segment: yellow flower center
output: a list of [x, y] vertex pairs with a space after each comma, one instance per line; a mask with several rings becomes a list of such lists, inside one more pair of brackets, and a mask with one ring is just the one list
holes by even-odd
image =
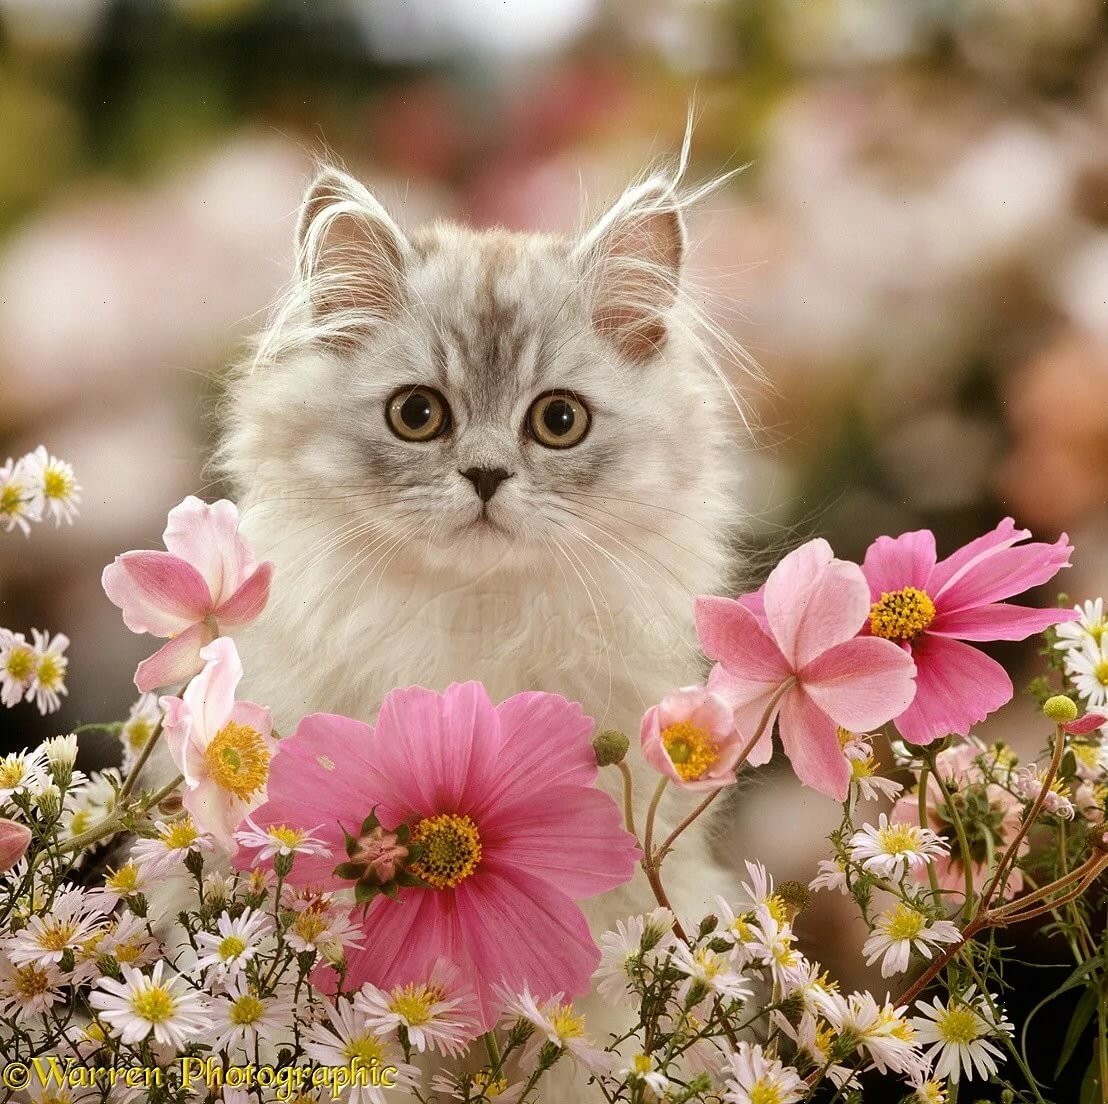
[[140, 958], [145, 948], [142, 941], [133, 941], [127, 943], [119, 944], [115, 947], [114, 956], [118, 963], [130, 965]]
[[885, 930], [889, 938], [895, 940], [909, 940], [917, 938], [919, 934], [926, 924], [926, 918], [922, 914], [902, 904], [893, 911], [886, 914]]
[[52, 467], [47, 467], [43, 474], [43, 493], [46, 498], [57, 499], [65, 499], [72, 493], [74, 482], [65, 471]]
[[218, 955], [225, 961], [231, 960], [242, 954], [246, 950], [247, 946], [246, 942], [239, 935], [229, 935], [222, 940], [218, 947]]
[[751, 1104], [782, 1104], [784, 1098], [777, 1086], [764, 1080], [760, 1080], [752, 1087], [749, 1097]]
[[23, 504], [22, 489], [20, 485], [10, 482], [5, 484], [0, 492], [0, 514], [14, 516], [22, 510]]
[[1101, 685], [1108, 686], [1108, 660], [1103, 660], [1098, 663], [1094, 669], [1094, 676]]
[[92, 816], [91, 811], [84, 809], [78, 809], [73, 814], [70, 822], [68, 831], [73, 836], [79, 835], [92, 825]]
[[137, 1017], [152, 1024], [164, 1023], [175, 1014], [177, 1006], [174, 998], [166, 987], [158, 985], [151, 985], [135, 993], [131, 998], [131, 1009]]
[[710, 733], [688, 721], [682, 721], [667, 727], [661, 734], [661, 739], [667, 754], [681, 778], [686, 781], [699, 780], [719, 761], [718, 745]]
[[168, 826], [160, 835], [161, 842], [170, 850], [184, 850], [190, 847], [199, 838], [199, 833], [192, 819], [187, 817]]
[[473, 1084], [479, 1089], [485, 1098], [492, 1099], [501, 1095], [508, 1089], [507, 1077], [494, 1077], [492, 1071], [481, 1071], [474, 1075]]
[[61, 951], [70, 946], [78, 930], [77, 925], [72, 922], [48, 918], [45, 927], [36, 937], [36, 941], [43, 950], [50, 951]]
[[967, 1007], [956, 1007], [947, 1010], [937, 1018], [937, 1025], [940, 1036], [944, 1042], [959, 1045], [965, 1045], [980, 1037], [980, 1025], [976, 1013]]
[[384, 1050], [379, 1040], [372, 1036], [365, 1036], [347, 1042], [344, 1048], [344, 1055], [350, 1063], [360, 1063], [367, 1068], [380, 1064], [384, 1056]]
[[292, 828], [286, 825], [280, 825], [267, 828], [267, 833], [273, 841], [285, 847], [294, 848], [300, 844], [307, 834], [305, 831]]
[[872, 605], [870, 613], [870, 624], [872, 635], [896, 641], [911, 641], [927, 629], [936, 616], [936, 609], [932, 600], [926, 593], [909, 585], [897, 591], [883, 593], [880, 600]]
[[144, 747], [152, 734], [153, 726], [149, 721], [140, 718], [128, 723], [124, 730], [124, 739], [131, 751], [137, 751]]
[[29, 1001], [49, 991], [51, 987], [49, 975], [43, 970], [32, 963], [14, 969], [12, 977], [12, 988], [21, 1000]]
[[265, 785], [268, 779], [271, 756], [261, 733], [255, 729], [232, 721], [219, 730], [205, 751], [205, 760], [213, 779], [218, 786], [245, 801]]
[[884, 852], [891, 855], [897, 855], [915, 851], [919, 845], [919, 830], [909, 824], [893, 824], [878, 830], [878, 836], [879, 844]]
[[65, 659], [48, 652], [43, 654], [40, 660], [37, 673], [39, 684], [46, 690], [56, 690], [62, 685], [66, 668]]
[[139, 874], [138, 866], [130, 859], [126, 864], [108, 876], [105, 883], [108, 888], [121, 895], [126, 896], [135, 892], [138, 886]]
[[26, 681], [35, 673], [35, 657], [33, 652], [28, 648], [21, 646], [15, 646], [10, 652], [5, 665], [5, 669], [12, 679], [19, 681]]
[[327, 928], [326, 922], [318, 912], [309, 909], [298, 915], [292, 926], [292, 931], [307, 943], [311, 943], [319, 937]]
[[562, 1004], [555, 1007], [549, 1015], [549, 1019], [553, 1032], [563, 1041], [583, 1037], [585, 1033], [585, 1022], [584, 1017], [576, 1013], [571, 1004]]
[[876, 773], [877, 764], [874, 758], [871, 756], [864, 759], [854, 759], [850, 760], [852, 777], [856, 779], [873, 777]]
[[418, 1026], [430, 1022], [433, 1017], [432, 1012], [433, 1005], [441, 998], [440, 994], [424, 985], [410, 984], [404, 987], [393, 990], [389, 1005], [391, 1011], [402, 1018], [409, 1026]]
[[25, 763], [17, 757], [12, 756], [0, 762], [0, 788], [12, 789], [23, 783], [26, 777]]
[[438, 890], [454, 887], [474, 872], [481, 858], [482, 848], [477, 828], [470, 817], [451, 814], [444, 814], [430, 818], [425, 818], [416, 825], [411, 837], [412, 842], [422, 845], [423, 852], [419, 859], [411, 865], [411, 871]]
[[265, 1010], [262, 1002], [252, 994], [248, 993], [233, 1001], [229, 1013], [230, 1022], [241, 1026], [254, 1024], [261, 1018]]

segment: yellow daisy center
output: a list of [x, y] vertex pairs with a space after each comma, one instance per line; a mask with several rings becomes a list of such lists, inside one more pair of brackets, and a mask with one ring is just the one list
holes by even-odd
[[0, 761], [0, 788], [11, 789], [22, 784], [26, 776], [26, 770], [23, 761], [15, 757]]
[[140, 958], [145, 948], [141, 941], [133, 941], [128, 943], [118, 944], [114, 950], [114, 957], [118, 963], [130, 965]]
[[113, 891], [125, 896], [135, 892], [138, 886], [139, 871], [134, 862], [129, 860], [126, 864], [110, 874], [106, 879], [106, 886]]
[[23, 504], [22, 488], [17, 484], [9, 482], [5, 484], [0, 492], [0, 514], [13, 516], [22, 511]]
[[932, 600], [926, 593], [909, 585], [897, 591], [883, 593], [880, 600], [872, 605], [870, 613], [870, 625], [873, 635], [896, 641], [911, 641], [927, 629], [936, 616], [936, 609]]
[[199, 838], [199, 833], [191, 818], [185, 818], [170, 825], [162, 832], [160, 837], [161, 841], [169, 850], [183, 850], [189, 848]]
[[28, 1001], [49, 991], [51, 987], [48, 974], [32, 963], [14, 969], [12, 976], [12, 988], [15, 994], [23, 1000]]
[[218, 786], [245, 801], [266, 784], [269, 774], [270, 752], [261, 733], [251, 727], [231, 721], [219, 731], [205, 750], [205, 760], [213, 779]]
[[90, 827], [92, 822], [92, 814], [90, 810], [84, 809], [77, 809], [73, 814], [69, 826], [69, 831], [71, 835], [75, 836], [80, 834]]
[[255, 995], [247, 993], [237, 999], [233, 1002], [229, 1011], [229, 1018], [231, 1023], [242, 1026], [254, 1024], [261, 1018], [265, 1010], [262, 1002]]
[[276, 843], [289, 848], [294, 848], [302, 842], [307, 833], [302, 830], [298, 830], [285, 825], [278, 825], [267, 829], [268, 836]]
[[409, 1026], [418, 1026], [430, 1022], [433, 1017], [432, 1010], [440, 995], [423, 985], [410, 984], [392, 991], [389, 1007], [391, 1011], [402, 1018]]
[[681, 778], [687, 781], [701, 779], [719, 760], [718, 745], [710, 733], [687, 720], [669, 726], [661, 732], [661, 739], [667, 754]]
[[1101, 660], [1093, 670], [1094, 676], [1101, 685], [1108, 686], [1108, 660]]
[[508, 1088], [507, 1078], [503, 1077], [494, 1077], [492, 1071], [481, 1071], [474, 1075], [473, 1084], [480, 1090], [485, 1098], [495, 1098], [503, 1094]]
[[576, 1013], [571, 1004], [562, 1004], [555, 1007], [550, 1014], [549, 1019], [552, 1029], [559, 1039], [566, 1040], [583, 1037], [585, 1033], [585, 1022], [584, 1017]]
[[299, 914], [293, 923], [292, 928], [293, 932], [307, 943], [311, 943], [327, 930], [327, 924], [320, 914], [310, 909]]
[[750, 1092], [750, 1104], [782, 1104], [784, 1099], [778, 1087], [767, 1081], [759, 1080], [752, 1088]]
[[873, 777], [876, 773], [877, 764], [873, 756], [862, 759], [854, 759], [850, 760], [852, 777], [856, 779]]
[[418, 821], [410, 840], [423, 846], [423, 854], [411, 867], [412, 872], [438, 890], [454, 887], [474, 872], [481, 858], [482, 846], [477, 828], [470, 817], [451, 814], [445, 814]]
[[966, 1045], [980, 1036], [978, 1017], [972, 1010], [966, 1007], [956, 1007], [947, 1010], [937, 1018], [937, 1027], [943, 1042], [958, 1045]]
[[919, 845], [919, 836], [918, 829], [909, 824], [893, 824], [878, 830], [879, 844], [884, 852], [891, 855], [897, 855], [915, 851]]
[[65, 664], [62, 658], [48, 652], [43, 654], [40, 660], [37, 673], [39, 683], [45, 690], [55, 690], [61, 686], [65, 672]]
[[895, 910], [887, 915], [887, 921], [885, 925], [886, 932], [889, 938], [895, 940], [907, 940], [916, 939], [926, 924], [926, 919], [920, 912], [900, 904]]
[[16, 681], [25, 681], [33, 675], [35, 670], [35, 660], [34, 653], [28, 648], [16, 645], [10, 652], [5, 665], [6, 672]]
[[65, 471], [52, 467], [47, 467], [43, 474], [43, 493], [46, 498], [57, 499], [65, 499], [72, 493], [74, 482]]
[[176, 1011], [177, 1006], [174, 997], [166, 987], [158, 985], [151, 985], [134, 994], [131, 999], [131, 1009], [137, 1017], [152, 1024], [162, 1023], [172, 1018]]
[[350, 1063], [360, 1063], [364, 1066], [369, 1067], [380, 1064], [384, 1056], [384, 1051], [379, 1040], [371, 1036], [365, 1036], [347, 1042], [344, 1048], [344, 1055]]
[[229, 935], [222, 940], [218, 947], [218, 953], [221, 959], [228, 961], [233, 959], [240, 955], [246, 950], [247, 946], [246, 941], [237, 935]]
[[124, 729], [124, 738], [129, 748], [133, 751], [139, 750], [145, 746], [152, 734], [153, 726], [149, 721], [140, 718], [128, 723]]
[[36, 941], [43, 950], [50, 951], [60, 951], [69, 947], [77, 933], [77, 925], [70, 921], [63, 921], [55, 919], [48, 919], [44, 928], [36, 937]]

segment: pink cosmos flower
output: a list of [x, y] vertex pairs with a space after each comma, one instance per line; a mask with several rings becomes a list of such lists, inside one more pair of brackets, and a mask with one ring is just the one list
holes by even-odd
[[124, 622], [131, 631], [169, 638], [169, 643], [139, 665], [133, 681], [144, 692], [186, 681], [201, 669], [200, 649], [224, 631], [245, 625], [257, 618], [267, 603], [274, 566], [272, 562], [257, 563], [250, 548], [239, 532], [238, 507], [225, 499], [209, 505], [190, 495], [170, 512], [163, 538], [167, 551], [129, 551], [120, 556], [102, 572], [102, 586], [109, 599], [123, 611]]
[[739, 600], [702, 596], [696, 603], [697, 633], [706, 656], [717, 661], [707, 685], [733, 707], [737, 729], [753, 738], [764, 719], [766, 725], [748, 760], [755, 765], [767, 763], [772, 754], [772, 726], [776, 717], [782, 746], [801, 782], [840, 801], [846, 799], [852, 770], [838, 738], [838, 727], [857, 732], [872, 730], [900, 713], [912, 701], [914, 669], [909, 656], [888, 641], [856, 636], [865, 622], [870, 603], [865, 580], [858, 565], [835, 559], [828, 542], [817, 538], [791, 553], [773, 570], [762, 591]]
[[1015, 528], [1012, 518], [1005, 518], [993, 531], [975, 539], [941, 562], [937, 562], [935, 539], [930, 529], [877, 539], [867, 551], [863, 565], [872, 604], [865, 632], [897, 643], [913, 656], [917, 667], [917, 694], [908, 708], [894, 719], [897, 728], [907, 742], [922, 745], [949, 734], [968, 735], [970, 728], [1013, 697], [1013, 684], [1000, 664], [962, 641], [1021, 640], [1058, 623], [1077, 619], [1074, 610], [1027, 608], [1003, 600], [1051, 580], [1061, 568], [1068, 566], [1072, 549], [1064, 533], [1055, 544], [1035, 542], [1018, 546], [1032, 534]]
[[[479, 996], [482, 1031], [490, 1027], [501, 1008], [491, 987], [502, 982], [517, 991], [527, 985], [542, 998], [585, 991], [600, 956], [576, 901], [619, 886], [632, 877], [639, 851], [633, 837], [624, 830], [616, 803], [596, 787], [597, 764], [590, 740], [594, 723], [577, 706], [556, 695], [525, 691], [494, 707], [481, 683], [452, 684], [443, 694], [417, 687], [392, 691], [385, 697], [375, 726], [327, 713], [308, 716], [278, 747], [268, 784], [269, 801], [252, 817], [258, 825], [321, 826], [316, 834], [331, 847], [332, 857], [298, 855], [288, 879], [296, 884], [347, 885], [334, 872], [345, 853], [345, 832], [355, 836], [372, 811], [388, 831], [409, 824], [413, 843], [422, 844], [423, 852], [408, 868], [427, 885], [398, 888], [398, 900], [376, 896], [365, 911], [366, 949], [347, 952], [347, 987], [369, 982], [384, 988], [425, 980], [439, 957], [456, 963]], [[314, 980], [325, 990], [335, 987], [331, 971], [318, 971]]]
[[694, 791], [708, 791], [721, 788], [735, 782], [735, 768], [745, 742], [736, 729], [732, 709], [724, 699], [700, 686], [692, 686], [669, 692], [660, 703], [647, 711], [641, 725], [641, 745], [644, 757], [650, 766], [683, 788]]
[[188, 683], [182, 697], [162, 697], [159, 703], [164, 712], [164, 732], [172, 760], [184, 776], [183, 804], [200, 830], [209, 832], [232, 854], [237, 848], [233, 834], [251, 811], [265, 802], [271, 761], [276, 745], [271, 736], [272, 725], [269, 710], [248, 702], [235, 701], [235, 692], [244, 671], [233, 641], [221, 637], [199, 651], [204, 669]]

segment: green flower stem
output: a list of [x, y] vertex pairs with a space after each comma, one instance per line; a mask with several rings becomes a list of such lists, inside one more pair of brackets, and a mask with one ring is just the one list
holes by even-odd
[[143, 747], [138, 758], [124, 780], [119, 793], [120, 800], [124, 799], [129, 796], [133, 789], [143, 768], [148, 761], [163, 732], [163, 722], [159, 722]]
[[[919, 820], [921, 828], [929, 828], [930, 826], [927, 810], [927, 793], [930, 770], [930, 763], [926, 763], [920, 772], [917, 795]], [[942, 893], [934, 863], [927, 863], [930, 886], [938, 901], [942, 901]]]
[[137, 802], [132, 806], [117, 807], [97, 824], [70, 840], [65, 848], [66, 852], [78, 852], [119, 831], [123, 826], [123, 819], [126, 814], [141, 814], [159, 803], [172, 793], [184, 780], [183, 775], [178, 775], [173, 780], [151, 795]]
[[633, 800], [633, 781], [629, 767], [625, 761], [621, 761], [617, 766], [623, 776], [623, 809], [626, 829], [638, 840], [638, 835], [635, 823]]
[[[962, 912], [967, 918], [971, 915], [971, 911], [975, 897], [973, 885], [973, 864], [965, 828], [960, 815], [953, 801], [953, 796], [946, 782], [936, 768], [934, 759], [928, 756], [933, 775], [942, 795], [956, 832], [963, 866], [965, 899]], [[934, 864], [928, 864], [932, 869]]]

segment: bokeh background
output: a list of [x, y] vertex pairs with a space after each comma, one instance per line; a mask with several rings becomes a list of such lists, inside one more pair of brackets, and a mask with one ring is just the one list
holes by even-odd
[[[215, 493], [203, 473], [222, 374], [289, 275], [294, 214], [314, 156], [333, 155], [373, 186], [405, 224], [441, 215], [517, 228], [572, 229], [647, 165], [678, 147], [690, 102], [696, 109], [692, 178], [749, 165], [694, 218], [690, 277], [704, 289], [720, 325], [757, 360], [763, 381], [734, 370], [759, 432], [749, 451], [750, 543], [770, 547], [818, 531], [844, 556], [859, 557], [874, 534], [930, 525], [946, 550], [1011, 514], [1046, 538], [1068, 529], [1079, 551], [1063, 585], [1075, 597], [1108, 593], [1108, 24], [1102, 0], [408, 0], [0, 0], [0, 459], [43, 443], [75, 464], [86, 502], [75, 528], [0, 536], [0, 624], [72, 635], [70, 694], [61, 713], [43, 722], [28, 704], [0, 714], [0, 746], [20, 746], [82, 722], [120, 718], [134, 695], [125, 675], [149, 644], [128, 634], [98, 586], [99, 569], [120, 550], [157, 544], [167, 508], [189, 492]], [[812, 831], [835, 820], [836, 810], [771, 782], [747, 790], [722, 845], [736, 858], [758, 852], [785, 878], [813, 876]], [[826, 901], [801, 924], [819, 956], [836, 965], [854, 956], [860, 937]], [[982, 734], [1035, 742], [1027, 700], [1016, 699]], [[1039, 964], [1061, 958], [1057, 947], [1018, 935]], [[1031, 673], [1033, 647], [996, 653]], [[1057, 1042], [1044, 1024], [1036, 1045], [1046, 1054]]]

